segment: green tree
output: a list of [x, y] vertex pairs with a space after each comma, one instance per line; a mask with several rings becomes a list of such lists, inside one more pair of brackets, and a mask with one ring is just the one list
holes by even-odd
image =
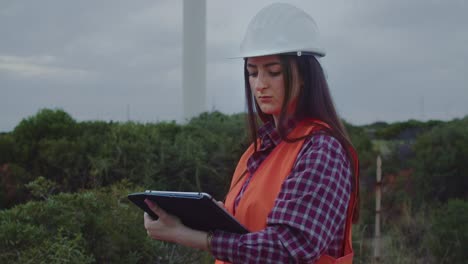
[[463, 120], [456, 120], [435, 128], [419, 137], [414, 147], [415, 157], [412, 161], [415, 171], [415, 180], [418, 190], [419, 198], [426, 201], [435, 200], [443, 202], [453, 198], [467, 198], [468, 181], [466, 176], [468, 175], [468, 151], [468, 119]]
[[4, 133], [6, 134], [0, 134], [0, 166], [6, 163], [14, 161], [15, 151], [15, 145], [13, 136], [9, 133]]

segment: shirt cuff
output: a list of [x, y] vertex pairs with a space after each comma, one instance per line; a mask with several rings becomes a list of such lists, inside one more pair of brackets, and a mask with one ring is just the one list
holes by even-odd
[[237, 253], [238, 243], [242, 235], [233, 233], [216, 230], [213, 234], [211, 242], [211, 252], [216, 259], [226, 261], [232, 261]]

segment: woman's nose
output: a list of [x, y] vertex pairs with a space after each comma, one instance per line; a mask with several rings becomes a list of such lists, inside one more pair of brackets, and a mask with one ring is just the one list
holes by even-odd
[[267, 81], [264, 75], [262, 74], [258, 74], [257, 78], [255, 80], [254, 86], [256, 90], [261, 90], [267, 87]]

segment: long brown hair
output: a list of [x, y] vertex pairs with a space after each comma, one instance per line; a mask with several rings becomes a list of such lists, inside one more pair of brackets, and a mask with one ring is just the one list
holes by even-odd
[[[295, 75], [293, 71], [297, 68], [297, 73], [301, 80], [301, 87], [300, 87], [296, 105], [292, 118], [298, 121], [306, 119], [318, 119], [328, 124], [330, 129], [323, 127], [324, 131], [334, 137], [341, 143], [345, 150], [351, 165], [353, 177], [356, 178], [352, 152], [353, 147], [348, 134], [344, 126], [335, 109], [328, 85], [322, 68], [316, 57], [309, 55], [303, 56], [278, 54], [281, 63], [285, 89], [284, 98], [277, 126], [278, 133], [284, 141], [291, 142], [303, 139], [304, 138], [288, 138], [285, 125], [287, 121], [291, 116], [287, 113], [293, 91], [293, 84], [297, 84], [294, 79]], [[247, 120], [250, 133], [250, 139], [256, 152], [258, 148], [257, 143], [258, 117], [264, 122], [273, 122], [273, 116], [263, 113], [256, 101], [252, 92], [249, 81], [249, 74], [247, 70], [247, 58], [244, 62], [245, 95], [248, 113]], [[355, 207], [353, 222], [357, 221], [359, 217], [359, 207], [358, 203]], [[355, 186], [355, 179], [352, 182], [353, 189], [356, 190], [359, 198], [359, 186]], [[297, 66], [293, 68], [293, 63]]]

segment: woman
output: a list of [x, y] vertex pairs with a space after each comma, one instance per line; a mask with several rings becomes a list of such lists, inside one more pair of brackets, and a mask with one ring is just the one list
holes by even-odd
[[[239, 161], [224, 206], [252, 232], [244, 235], [235, 234], [217, 230], [209, 233], [191, 229], [185, 226], [175, 217], [168, 214], [148, 200], [147, 205], [160, 217], [156, 222], [145, 214], [145, 227], [150, 237], [160, 240], [169, 241], [211, 252], [219, 263], [227, 262], [238, 263], [352, 263], [351, 232], [351, 219], [357, 220], [358, 168], [357, 158], [346, 132], [334, 108], [324, 73], [316, 57], [325, 56], [324, 52], [317, 44], [317, 30], [312, 18], [302, 11], [288, 4], [272, 4], [259, 12], [250, 23], [241, 48], [244, 61], [245, 88], [252, 144]], [[257, 129], [257, 116], [264, 124]]]

